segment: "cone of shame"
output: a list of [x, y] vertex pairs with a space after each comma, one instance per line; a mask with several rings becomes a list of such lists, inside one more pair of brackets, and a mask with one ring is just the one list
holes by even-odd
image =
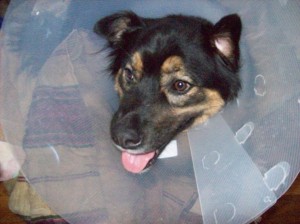
[[[28, 218], [61, 219], [71, 223], [248, 223], [269, 209], [289, 188], [299, 173], [300, 165], [300, 47], [298, 23], [300, 16], [300, 7], [297, 1], [252, 2], [248, 1], [152, 1], [65, 1], [61, 0], [45, 1], [16, 1], [12, 0], [5, 19], [1, 39], [1, 93], [0, 120], [6, 139], [13, 147], [22, 148], [26, 155], [21, 174], [11, 195], [10, 207], [13, 211]], [[109, 132], [109, 126], [112, 115], [118, 106], [118, 98], [114, 90], [112, 79], [106, 70], [109, 64], [108, 51], [104, 49], [106, 42], [91, 31], [97, 20], [119, 10], [131, 10], [144, 17], [157, 17], [177, 13], [204, 17], [213, 22], [230, 13], [238, 13], [241, 17], [243, 25], [241, 44], [242, 65], [240, 74], [243, 87], [238, 99], [225, 107], [221, 112], [204, 124], [192, 128], [182, 133], [168, 145], [161, 157], [148, 172], [141, 174], [131, 174], [124, 169], [120, 160], [120, 152], [113, 147]]]

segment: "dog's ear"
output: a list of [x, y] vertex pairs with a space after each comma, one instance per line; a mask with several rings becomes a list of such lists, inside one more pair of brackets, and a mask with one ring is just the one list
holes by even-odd
[[102, 35], [108, 40], [111, 45], [112, 46], [116, 46], [120, 43], [122, 42], [122, 38], [124, 37], [124, 34], [133, 32], [143, 27], [145, 25], [144, 24], [141, 18], [136, 15], [135, 13], [128, 11], [122, 11], [124, 12], [117, 13], [106, 17], [100, 20], [95, 24], [94, 28], [94, 32], [100, 35]]
[[226, 16], [221, 19], [215, 24], [213, 28], [213, 32], [211, 41], [214, 48], [217, 49], [217, 53], [223, 58], [226, 63], [230, 62], [232, 66], [236, 67], [237, 65], [238, 67], [239, 53], [239, 42], [241, 33], [242, 25], [240, 17], [236, 14], [232, 14], [227, 16]]

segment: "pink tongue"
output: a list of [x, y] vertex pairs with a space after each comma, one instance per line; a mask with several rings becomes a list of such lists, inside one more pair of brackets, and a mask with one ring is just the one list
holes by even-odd
[[139, 173], [143, 171], [143, 170], [147, 165], [150, 160], [155, 156], [155, 152], [151, 152], [149, 153], [136, 155], [130, 154], [126, 152], [122, 152], [122, 162], [125, 169], [130, 172], [135, 173]]

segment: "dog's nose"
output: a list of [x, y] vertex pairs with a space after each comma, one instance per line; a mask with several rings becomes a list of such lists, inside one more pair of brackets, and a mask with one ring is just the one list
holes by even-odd
[[124, 132], [119, 134], [118, 139], [118, 140], [122, 147], [124, 147], [126, 149], [133, 149], [141, 145], [142, 140], [137, 131], [133, 129], [129, 129]]
[[[111, 134], [113, 141], [124, 149], [135, 149], [139, 147], [142, 143], [142, 134], [140, 118], [139, 117], [136, 113], [132, 112], [124, 114], [121, 113], [123, 112], [119, 109], [117, 113], [114, 116], [112, 120], [111, 127]], [[122, 116], [119, 115], [122, 114]]]

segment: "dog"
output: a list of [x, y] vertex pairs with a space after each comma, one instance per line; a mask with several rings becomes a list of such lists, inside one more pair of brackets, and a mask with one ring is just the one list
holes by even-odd
[[118, 149], [122, 151], [122, 162], [125, 169], [133, 173], [141, 173], [152, 165], [169, 142], [181, 132], [194, 125], [202, 123], [217, 113], [230, 101], [236, 98], [241, 88], [241, 83], [239, 75], [240, 63], [240, 53], [239, 44], [242, 27], [241, 18], [236, 14], [227, 15], [214, 24], [203, 18], [183, 15], [171, 15], [161, 18], [143, 18], [131, 11], [122, 11], [103, 18], [94, 25], [94, 32], [106, 39], [111, 50], [109, 57], [111, 61], [109, 69], [115, 80], [115, 88], [120, 98], [119, 107], [111, 121], [111, 138]]

